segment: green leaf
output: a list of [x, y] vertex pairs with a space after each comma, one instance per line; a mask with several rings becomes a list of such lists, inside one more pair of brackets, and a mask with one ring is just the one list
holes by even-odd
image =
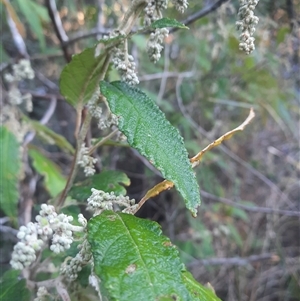
[[23, 301], [29, 301], [30, 299], [30, 293], [27, 287], [26, 286], [26, 280], [24, 279], [18, 279], [19, 277], [20, 272], [15, 270], [8, 270], [3, 276], [0, 280], [0, 300], [3, 301], [10, 301], [14, 300]]
[[186, 203], [186, 207], [191, 211], [194, 216], [197, 212], [196, 210], [200, 203], [200, 196], [198, 184], [190, 163], [188, 157], [182, 138], [177, 130], [168, 121], [155, 103], [144, 93], [138, 89], [130, 86], [123, 82], [117, 82], [109, 83], [102, 81], [100, 84], [101, 92], [106, 98], [113, 113], [119, 117], [119, 128], [126, 136], [130, 145], [135, 148], [144, 156], [156, 167], [160, 170], [164, 178], [173, 182], [176, 188], [182, 195]]
[[203, 286], [197, 282], [189, 272], [185, 271], [182, 275], [183, 275], [184, 282], [189, 290], [191, 293], [192, 291], [193, 299], [191, 300], [197, 301], [195, 300], [204, 301], [221, 301], [215, 294], [212, 290]]
[[47, 143], [51, 145], [56, 145], [62, 149], [63, 150], [72, 155], [76, 152], [75, 151], [72, 145], [67, 141], [65, 137], [56, 133], [46, 126], [43, 125], [39, 122], [31, 119], [24, 115], [24, 116], [21, 117], [28, 123], [29, 123], [33, 130], [35, 130], [39, 138]]
[[100, 44], [108, 45], [115, 42], [121, 41], [121, 40], [126, 38], [126, 35], [122, 34], [120, 34], [120, 35], [112, 37], [105, 38], [98, 40], [97, 44], [102, 43]]
[[19, 144], [15, 136], [5, 127], [1, 125], [0, 130], [0, 207], [3, 212], [9, 217], [14, 218], [17, 216], [17, 206], [19, 194], [18, 189], [18, 177], [21, 165], [20, 155], [19, 150]]
[[[132, 215], [110, 211], [105, 211], [101, 214], [91, 219], [88, 224], [88, 240], [91, 246], [94, 262], [95, 274], [99, 277], [103, 290], [107, 292], [109, 300], [129, 301], [175, 300], [179, 301], [198, 300], [210, 301], [219, 299], [210, 299], [205, 295], [206, 291], [200, 285], [196, 286], [195, 280], [192, 281], [192, 277], [186, 274], [185, 268], [179, 258], [179, 254], [177, 248], [163, 235], [159, 225], [155, 222], [138, 218]], [[202, 291], [205, 298], [202, 298]], [[195, 295], [200, 298], [195, 299]]]
[[18, 4], [30, 27], [33, 32], [37, 37], [39, 41], [42, 50], [43, 52], [46, 48], [45, 36], [43, 32], [42, 20], [47, 20], [48, 22], [48, 18], [47, 9], [31, 0], [18, 0]]
[[101, 76], [100, 72], [102, 65], [102, 60], [103, 56], [99, 56], [95, 57], [95, 47], [91, 48], [88, 48], [79, 54], [74, 55], [71, 62], [67, 65], [66, 65], [61, 74], [60, 81], [60, 88], [61, 94], [65, 97], [68, 102], [76, 108], [81, 107], [89, 101], [93, 96], [97, 90], [99, 81]]
[[82, 182], [76, 183], [71, 189], [68, 195], [77, 200], [86, 200], [91, 194], [91, 187], [106, 192], [113, 192], [117, 195], [126, 195], [126, 190], [123, 185], [128, 186], [130, 185], [130, 180], [124, 172], [116, 171], [104, 171], [99, 174], [90, 177]]
[[157, 20], [152, 23], [150, 27], [155, 28], [155, 29], [158, 28], [175, 27], [185, 29], [189, 29], [188, 27], [181, 23], [176, 20], [176, 19], [163, 18], [158, 20]]
[[45, 187], [51, 196], [51, 197], [55, 197], [56, 196], [62, 191], [65, 186], [66, 182], [66, 180], [62, 173], [60, 169], [54, 162], [50, 160], [37, 149], [35, 149], [31, 148], [30, 150], [29, 148], [29, 154], [33, 161], [33, 165], [37, 172], [45, 177], [44, 178]]

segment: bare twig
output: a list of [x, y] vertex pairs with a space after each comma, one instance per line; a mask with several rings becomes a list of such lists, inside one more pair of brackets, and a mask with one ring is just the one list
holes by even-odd
[[71, 54], [68, 49], [68, 45], [66, 43], [69, 39], [64, 29], [62, 24], [61, 19], [57, 10], [57, 8], [55, 0], [46, 0], [46, 4], [48, 11], [49, 16], [52, 22], [57, 36], [61, 44], [61, 47], [64, 54], [64, 56], [67, 62], [71, 62]]
[[100, 30], [96, 27], [86, 31], [80, 31], [75, 34], [71, 36], [67, 42], [64, 42], [64, 45], [69, 45], [78, 41], [79, 40], [92, 37], [101, 35], [102, 37], [105, 35], [107, 35], [112, 31], [108, 29], [104, 29]]
[[[10, 14], [10, 12], [7, 8], [7, 22], [11, 32], [14, 43], [20, 55], [25, 58], [29, 58], [25, 43], [17, 27]], [[8, 2], [9, 4], [9, 0], [5, 0]]]
[[216, 196], [205, 191], [201, 190], [201, 194], [202, 196], [215, 201], [223, 203], [230, 206], [243, 209], [249, 211], [253, 212], [257, 212], [267, 214], [278, 214], [287, 216], [291, 216], [300, 217], [300, 211], [283, 210], [279, 209], [275, 209], [266, 207], [254, 206], [250, 206], [239, 203], [226, 198]]
[[161, 80], [160, 87], [157, 99], [159, 101], [162, 99], [165, 91], [167, 80], [167, 75], [164, 75], [168, 73], [170, 63], [169, 56], [170, 50], [170, 46], [169, 44], [165, 44], [164, 51], [164, 71], [163, 71]]
[[256, 255], [252, 255], [248, 257], [243, 257], [221, 258], [215, 258], [203, 259], [195, 260], [187, 264], [188, 269], [189, 268], [195, 268], [195, 267], [200, 265], [201, 266], [222, 265], [228, 265], [245, 266], [258, 262], [268, 260], [270, 260], [276, 263], [281, 259], [276, 254], [268, 253], [263, 253], [265, 254]]
[[[53, 96], [52, 97], [48, 107], [40, 121], [41, 124], [44, 125], [48, 123], [52, 116], [55, 111], [57, 103], [57, 98]], [[35, 132], [30, 132], [25, 138], [23, 144], [24, 145], [26, 145], [31, 142], [34, 138], [36, 134]]]

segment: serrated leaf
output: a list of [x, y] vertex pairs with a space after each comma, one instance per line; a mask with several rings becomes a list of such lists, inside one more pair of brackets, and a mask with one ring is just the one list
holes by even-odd
[[21, 164], [20, 156], [19, 151], [19, 144], [15, 136], [5, 127], [1, 125], [0, 130], [0, 208], [7, 216], [12, 218], [17, 216], [17, 206], [19, 194], [18, 189], [18, 175], [20, 170]]
[[105, 96], [113, 113], [118, 116], [119, 120], [118, 128], [126, 135], [129, 144], [136, 149], [161, 171], [163, 177], [175, 184], [176, 188], [184, 198], [187, 207], [195, 216], [197, 207], [200, 205], [200, 196], [198, 184], [190, 163], [188, 157], [182, 138], [179, 133], [170, 123], [165, 117], [156, 104], [144, 93], [138, 89], [130, 86], [123, 82], [117, 82], [109, 83], [102, 81], [100, 84], [101, 93]]
[[60, 169], [54, 162], [49, 159], [37, 149], [29, 149], [29, 154], [33, 161], [33, 165], [37, 172], [45, 177], [44, 178], [45, 187], [51, 196], [51, 197], [55, 197], [56, 196], [62, 191], [65, 186], [66, 182], [66, 180], [62, 173]]
[[39, 122], [31, 119], [26, 116], [23, 116], [23, 118], [26, 122], [30, 124], [30, 125], [36, 132], [39, 138], [45, 142], [51, 145], [55, 144], [56, 145], [60, 148], [68, 153], [74, 155], [75, 151], [73, 147], [66, 139], [66, 138], [61, 135], [58, 134], [53, 131], [48, 127], [43, 125]]
[[60, 81], [60, 88], [61, 94], [65, 97], [68, 102], [76, 108], [80, 107], [87, 103], [92, 97], [97, 90], [99, 81], [101, 76], [100, 71], [102, 64], [102, 60], [103, 56], [99, 56], [95, 57], [95, 47], [91, 48], [88, 48], [79, 54], [74, 55], [71, 62], [67, 65], [66, 65], [61, 74]]
[[44, 51], [46, 47], [45, 36], [43, 32], [42, 19], [43, 18], [44, 19], [47, 14], [46, 15], [47, 10], [45, 7], [41, 6], [33, 1], [31, 0], [18, 0], [18, 4], [20, 8], [21, 11], [25, 17], [30, 26], [30, 27], [33, 32], [37, 37], [39, 41], [42, 51]]
[[11, 301], [15, 300], [24, 301], [29, 301], [30, 299], [30, 293], [27, 287], [26, 286], [26, 280], [24, 279], [18, 279], [19, 277], [20, 272], [15, 270], [8, 270], [3, 276], [0, 280], [0, 300], [3, 301]]
[[185, 29], [189, 29], [188, 27], [183, 24], [179, 22], [175, 19], [166, 18], [162, 18], [162, 19], [157, 20], [152, 23], [150, 27], [155, 28], [155, 29], [158, 28], [175, 27]]
[[106, 192], [113, 192], [117, 195], [126, 195], [126, 190], [124, 186], [130, 186], [130, 180], [125, 173], [119, 171], [113, 170], [115, 171], [104, 171], [91, 177], [90, 177], [82, 182], [76, 183], [71, 189], [68, 195], [77, 200], [86, 200], [91, 194], [91, 187]]
[[202, 301], [221, 301], [215, 294], [213, 291], [208, 288], [205, 287], [200, 284], [193, 278], [192, 274], [186, 271], [182, 273], [182, 274], [184, 281], [184, 282], [189, 290], [192, 294], [193, 298], [192, 300], [197, 301], [197, 300]]
[[[176, 247], [163, 235], [159, 225], [155, 222], [138, 218], [132, 215], [110, 211], [105, 211], [101, 214], [91, 219], [88, 224], [88, 240], [91, 246], [94, 262], [95, 274], [100, 278], [100, 283], [108, 295], [108, 300], [129, 301], [175, 300], [179, 301], [198, 300], [211, 301], [219, 299], [210, 299], [206, 296], [203, 287], [203, 296], [206, 297], [202, 299], [201, 286], [197, 287], [194, 279], [190, 276], [186, 276], [186, 270], [179, 258], [179, 253]], [[199, 299], [194, 299], [196, 294]]]

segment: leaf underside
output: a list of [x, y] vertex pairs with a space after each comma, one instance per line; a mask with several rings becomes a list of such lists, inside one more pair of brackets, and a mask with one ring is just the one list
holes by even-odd
[[91, 48], [88, 48], [79, 54], [74, 55], [71, 62], [67, 65], [66, 65], [61, 74], [60, 81], [60, 88], [61, 94], [65, 97], [68, 102], [76, 108], [81, 107], [89, 101], [97, 90], [99, 81], [101, 76], [100, 72], [102, 65], [102, 55], [95, 57], [95, 47]]
[[123, 82], [118, 82], [108, 83], [101, 80], [100, 85], [101, 92], [106, 98], [111, 110], [119, 119], [118, 127], [124, 133], [128, 140], [129, 145], [135, 148], [153, 164], [157, 168], [160, 170], [164, 178], [173, 182], [185, 200], [186, 206], [195, 216], [196, 210], [200, 203], [200, 196], [198, 184], [190, 163], [188, 157], [183, 140], [177, 129], [175, 129], [165, 117], [156, 104], [144, 93], [138, 89], [130, 86]]
[[159, 300], [180, 300], [184, 301], [193, 300], [212, 301], [220, 299], [214, 298], [202, 298], [206, 289], [196, 282], [186, 271], [184, 266], [179, 258], [179, 253], [176, 247], [163, 235], [159, 225], [155, 222], [138, 218], [132, 215], [110, 211], [105, 211], [101, 214], [91, 219], [88, 224], [88, 240], [90, 244], [94, 260], [95, 274], [100, 278], [101, 291], [106, 293], [109, 300], [130, 301], [138, 301], [142, 300], [146, 301]]

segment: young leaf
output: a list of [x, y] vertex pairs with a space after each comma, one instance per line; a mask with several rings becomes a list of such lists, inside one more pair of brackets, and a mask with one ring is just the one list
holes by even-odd
[[[201, 290], [195, 284], [191, 285], [184, 277], [186, 270], [179, 258], [179, 252], [169, 239], [163, 236], [159, 225], [155, 222], [138, 218], [132, 215], [110, 211], [105, 211], [101, 214], [91, 219], [88, 224], [88, 240], [91, 246], [94, 262], [95, 273], [100, 279], [100, 283], [103, 287], [103, 291], [107, 292], [109, 300], [129, 301], [152, 300], [179, 300], [186, 301], [200, 300], [211, 301], [219, 299], [202, 298]], [[194, 298], [196, 289], [197, 299]]]
[[66, 138], [61, 135], [56, 133], [46, 126], [37, 121], [31, 119], [24, 115], [22, 118], [31, 126], [33, 130], [35, 130], [38, 137], [42, 140], [51, 145], [56, 145], [63, 150], [68, 153], [72, 155], [76, 152], [75, 151], [73, 147], [66, 139]]
[[5, 127], [1, 125], [0, 130], [0, 202], [0, 208], [7, 216], [12, 218], [17, 216], [17, 206], [19, 194], [17, 186], [18, 184], [18, 176], [21, 164], [20, 156], [19, 151], [19, 144], [17, 141], [15, 136]]
[[126, 186], [130, 186], [130, 180], [124, 172], [116, 171], [104, 171], [89, 178], [80, 183], [76, 183], [71, 189], [68, 195], [77, 200], [86, 200], [91, 194], [91, 187], [106, 192], [113, 192], [117, 195], [126, 195], [126, 190], [122, 184]]
[[26, 286], [26, 280], [24, 279], [18, 279], [19, 277], [20, 271], [12, 270], [10, 270], [6, 272], [0, 280], [0, 300], [3, 301], [11, 301], [15, 300], [22, 301], [29, 301], [30, 299], [30, 293], [27, 287]]
[[189, 29], [188, 27], [181, 23], [176, 20], [176, 19], [163, 18], [158, 20], [157, 20], [152, 23], [150, 27], [155, 28], [155, 29], [158, 28], [175, 27], [185, 29]]
[[59, 167], [52, 161], [42, 154], [39, 150], [33, 148], [29, 150], [29, 154], [30, 156], [33, 160], [33, 165], [37, 172], [44, 176], [44, 178], [45, 186], [50, 195], [53, 197], [57, 196], [63, 189], [65, 187], [66, 181], [65, 177], [63, 176], [61, 171]]
[[95, 47], [91, 48], [88, 48], [79, 54], [74, 55], [71, 62], [67, 65], [66, 65], [61, 74], [60, 81], [60, 89], [61, 93], [71, 105], [73, 105], [75, 108], [80, 107], [87, 103], [92, 97], [98, 88], [99, 79], [101, 75], [100, 70], [102, 66], [102, 61], [103, 56], [99, 56], [95, 57]]
[[155, 103], [144, 93], [138, 89], [130, 86], [123, 82], [117, 82], [109, 83], [102, 81], [100, 84], [101, 92], [106, 98], [113, 113], [119, 117], [119, 128], [126, 136], [130, 145], [135, 148], [144, 156], [156, 167], [158, 168], [166, 179], [172, 181], [185, 200], [187, 208], [196, 216], [197, 208], [200, 204], [200, 196], [199, 189], [194, 172], [189, 161], [187, 152], [184, 145], [183, 140], [179, 133], [168, 121]]
[[48, 18], [47, 9], [31, 0], [23, 1], [25, 0], [18, 0], [18, 4], [20, 8], [21, 11], [26, 18], [26, 19], [29, 24], [32, 31], [34, 32], [38, 39], [42, 50], [44, 52], [46, 47], [45, 36], [43, 32], [42, 19], [47, 20]]

